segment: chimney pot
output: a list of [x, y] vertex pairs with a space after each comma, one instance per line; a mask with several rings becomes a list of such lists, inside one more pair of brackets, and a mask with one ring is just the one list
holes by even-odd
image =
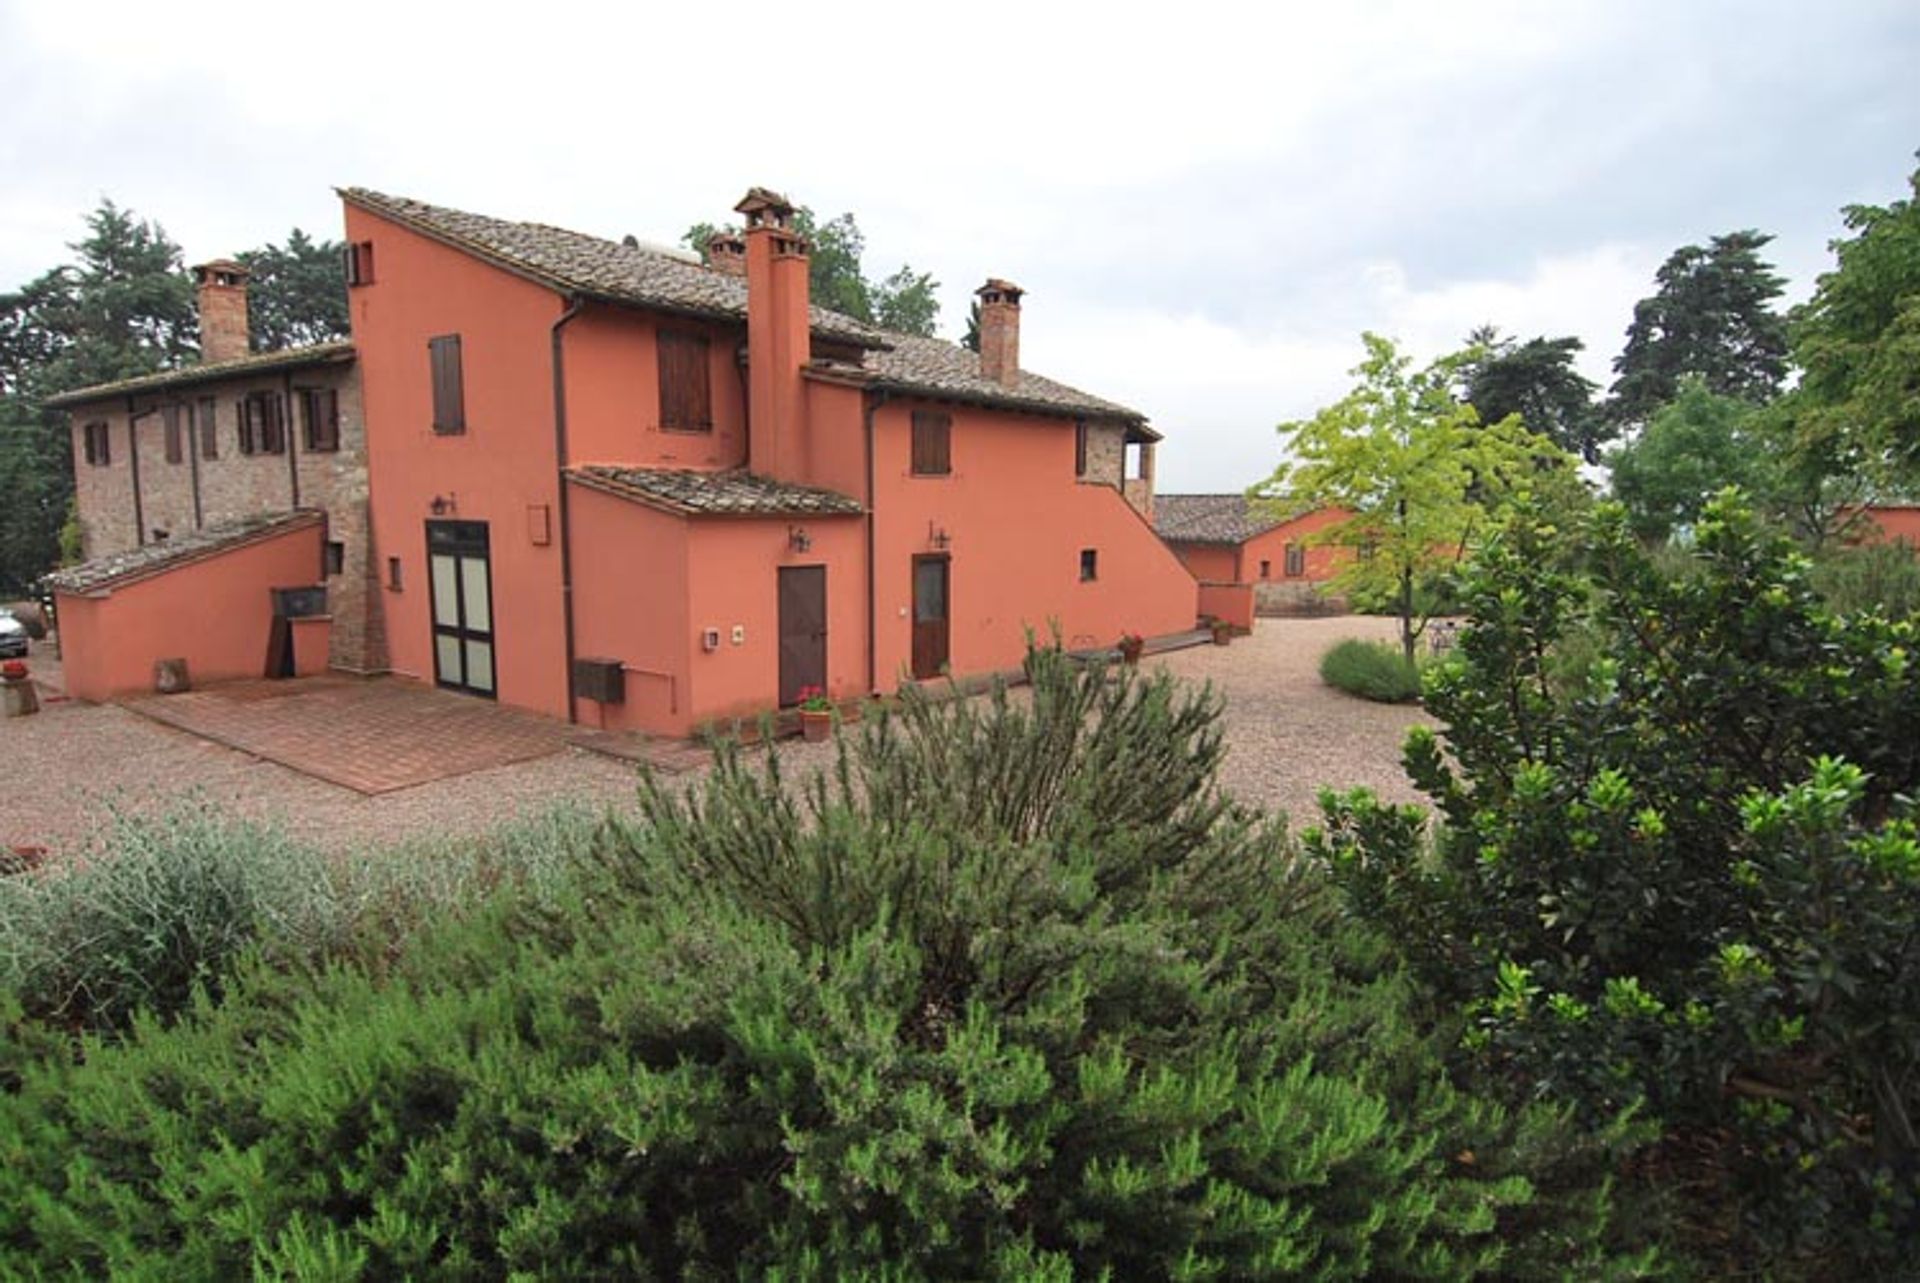
[[736, 277], [745, 277], [747, 273], [747, 249], [745, 240], [737, 234], [722, 232], [710, 236], [706, 246], [708, 266], [714, 270]]
[[1018, 382], [1020, 309], [1023, 290], [1009, 281], [992, 277], [976, 292], [980, 308], [979, 333], [981, 376], [1010, 388]]
[[197, 288], [202, 362], [231, 361], [246, 356], [251, 352], [247, 288], [250, 272], [244, 265], [232, 260], [215, 260], [193, 267], [192, 271]]

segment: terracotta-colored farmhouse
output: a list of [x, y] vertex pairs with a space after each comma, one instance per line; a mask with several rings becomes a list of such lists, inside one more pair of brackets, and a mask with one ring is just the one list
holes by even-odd
[[1337, 573], [1346, 550], [1313, 542], [1311, 537], [1345, 518], [1338, 510], [1316, 510], [1289, 518], [1273, 514], [1244, 494], [1169, 494], [1155, 497], [1156, 530], [1202, 586], [1249, 585], [1259, 613], [1288, 613], [1322, 607], [1322, 586]]
[[[708, 258], [344, 189], [353, 343], [265, 355], [245, 355], [244, 274], [228, 263], [201, 269], [205, 365], [68, 395], [89, 564], [55, 579], [76, 696], [95, 699], [149, 686], [154, 659], [186, 657], [196, 679], [309, 669], [321, 648], [334, 668], [394, 673], [594, 726], [683, 735], [710, 721], [790, 705], [811, 685], [844, 700], [949, 672], [961, 675], [1017, 667], [1029, 634], [1058, 627], [1069, 647], [1109, 646], [1123, 631], [1164, 636], [1194, 627], [1198, 585], [1150, 524], [1153, 432], [1139, 413], [1024, 370], [1018, 358], [1023, 292], [999, 279], [981, 288], [981, 351], [879, 329], [810, 305], [807, 251], [784, 198], [758, 188], [737, 206], [746, 230], [713, 244]], [[242, 352], [219, 351], [214, 338], [237, 305]], [[149, 622], [161, 593], [192, 623]], [[259, 550], [279, 542], [304, 550], [269, 566]]]

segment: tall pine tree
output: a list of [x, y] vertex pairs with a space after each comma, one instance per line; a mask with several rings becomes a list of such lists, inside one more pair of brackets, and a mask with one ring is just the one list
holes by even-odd
[[1711, 392], [1761, 405], [1778, 393], [1787, 371], [1788, 338], [1785, 318], [1772, 309], [1784, 282], [1758, 253], [1773, 237], [1750, 229], [1713, 237], [1707, 246], [1688, 245], [1676, 250], [1657, 272], [1657, 292], [1636, 305], [1625, 348], [1614, 363], [1616, 377], [1606, 410], [1615, 425], [1641, 425], [1677, 395], [1681, 376], [1697, 375]]

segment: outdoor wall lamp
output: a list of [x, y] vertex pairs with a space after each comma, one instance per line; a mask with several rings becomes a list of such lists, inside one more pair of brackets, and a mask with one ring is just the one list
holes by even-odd
[[436, 515], [457, 511], [456, 495], [451, 492], [447, 495], [435, 495], [429, 505], [430, 511]]
[[948, 549], [951, 544], [951, 536], [945, 528], [937, 528], [934, 523], [930, 520], [928, 542], [931, 547], [943, 551]]
[[804, 553], [811, 549], [811, 536], [804, 527], [790, 526], [788, 531], [789, 541], [789, 546], [792, 551]]

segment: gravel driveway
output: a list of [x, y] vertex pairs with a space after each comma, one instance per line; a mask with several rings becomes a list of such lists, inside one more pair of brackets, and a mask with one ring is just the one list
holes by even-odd
[[[0, 760], [6, 772], [0, 800], [0, 843], [72, 849], [112, 810], [148, 811], [174, 804], [205, 805], [280, 823], [295, 835], [333, 851], [417, 837], [451, 837], [481, 832], [529, 809], [569, 800], [595, 805], [630, 806], [634, 795], [632, 766], [573, 748], [556, 755], [369, 797], [156, 723], [120, 707], [57, 703], [37, 717], [0, 720]], [[1225, 696], [1230, 752], [1223, 771], [1227, 788], [1249, 801], [1288, 812], [1300, 826], [1317, 820], [1317, 787], [1367, 785], [1394, 799], [1417, 800], [1397, 764], [1406, 727], [1426, 718], [1415, 708], [1369, 704], [1326, 688], [1316, 675], [1319, 656], [1334, 641], [1350, 636], [1391, 636], [1391, 620], [1347, 618], [1261, 621], [1254, 635], [1225, 647], [1201, 646], [1145, 660], [1190, 681], [1211, 681]], [[794, 743], [784, 748], [798, 766], [828, 760], [830, 749]]]

